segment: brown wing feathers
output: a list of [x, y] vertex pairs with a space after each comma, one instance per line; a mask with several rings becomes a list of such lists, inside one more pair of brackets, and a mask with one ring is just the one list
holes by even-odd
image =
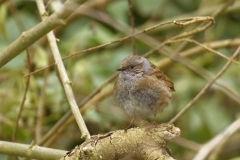
[[151, 62], [151, 67], [154, 69], [147, 74], [147, 75], [152, 76], [156, 76], [157, 78], [157, 79], [165, 81], [166, 85], [172, 90], [170, 91], [175, 91], [173, 82], [159, 69], [153, 64]]

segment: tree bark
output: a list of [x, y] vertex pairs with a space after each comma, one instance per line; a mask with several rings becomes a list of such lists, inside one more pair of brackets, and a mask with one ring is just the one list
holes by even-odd
[[106, 160], [125, 160], [129, 159], [140, 160], [153, 160], [151, 159], [160, 160], [172, 160], [174, 159], [171, 154], [170, 150], [166, 146], [167, 142], [165, 141], [171, 139], [180, 135], [180, 129], [176, 127], [172, 124], [161, 124], [157, 126], [150, 125], [143, 128], [131, 128], [126, 131], [122, 130], [114, 131], [106, 134], [98, 135], [92, 137], [79, 146], [76, 146], [73, 150], [68, 152], [66, 156], [62, 157], [61, 160], [76, 160], [80, 159], [89, 160], [97, 160], [101, 159]]

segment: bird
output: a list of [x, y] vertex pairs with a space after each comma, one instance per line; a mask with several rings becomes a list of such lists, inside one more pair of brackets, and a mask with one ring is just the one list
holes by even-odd
[[132, 117], [132, 119], [129, 125], [125, 130], [131, 128], [133, 125], [135, 118], [141, 118], [139, 119], [145, 118], [150, 115], [154, 115], [154, 120], [153, 118], [152, 124], [156, 125], [156, 115], [164, 110], [169, 104], [172, 96], [172, 92], [175, 91], [174, 85], [172, 81], [158, 68], [144, 57], [135, 55], [131, 55], [123, 59], [120, 66], [117, 70], [119, 72], [118, 76], [115, 81], [113, 89], [113, 95], [121, 108], [126, 111], [127, 114]]

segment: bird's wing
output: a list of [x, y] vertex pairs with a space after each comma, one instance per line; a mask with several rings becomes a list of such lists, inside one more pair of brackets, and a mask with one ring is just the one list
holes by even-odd
[[151, 63], [152, 70], [151, 68], [150, 72], [146, 75], [150, 76], [154, 76], [158, 79], [165, 82], [167, 86], [172, 90], [170, 91], [175, 91], [174, 85], [172, 81], [158, 68], [153, 64]]

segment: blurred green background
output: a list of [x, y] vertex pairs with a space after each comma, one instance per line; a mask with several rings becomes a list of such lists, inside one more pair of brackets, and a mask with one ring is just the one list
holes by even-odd
[[[58, 45], [62, 57], [92, 47], [113, 41], [126, 36], [127, 29], [131, 29], [128, 4], [127, 0], [104, 0], [94, 6], [91, 11], [74, 16], [65, 26], [57, 28], [55, 35], [59, 40]], [[168, 146], [176, 159], [182, 160], [191, 159], [197, 152], [199, 146], [211, 139], [226, 128], [239, 116], [240, 110], [239, 101], [235, 100], [227, 93], [222, 91], [217, 85], [213, 85], [193, 106], [190, 110], [176, 121], [175, 125], [180, 128], [184, 144], [188, 140], [194, 144], [187, 147], [177, 143], [170, 142]], [[26, 144], [30, 144], [32, 140], [36, 139], [36, 123], [39, 118], [37, 114], [40, 102], [41, 92], [45, 93], [43, 104], [43, 110], [40, 140], [70, 108], [55, 67], [51, 67], [46, 71], [39, 72], [31, 76], [27, 96], [19, 123], [19, 127], [17, 135], [17, 142]], [[75, 56], [64, 61], [67, 72], [72, 83], [75, 97], [79, 103], [114, 73], [124, 57], [132, 54], [132, 48], [131, 39]], [[141, 30], [168, 20], [176, 20], [181, 17], [209, 16], [226, 4], [226, 0], [215, 0], [211, 1], [203, 0], [185, 0], [181, 1], [173, 0], [169, 1], [165, 0], [132, 0], [136, 30]], [[26, 78], [22, 77], [28, 73], [26, 50], [3, 67], [0, 71], [0, 140], [11, 141], [16, 120], [26, 85]], [[41, 20], [39, 16], [35, 1], [19, 0], [2, 0], [0, 8], [0, 50], [4, 49], [25, 31], [37, 25]], [[182, 63], [171, 61], [169, 65], [160, 67], [169, 78], [174, 82], [176, 91], [169, 107], [161, 114], [157, 116], [158, 123], [168, 122], [199, 93], [208, 81]], [[84, 119], [91, 134], [105, 133], [111, 131], [125, 128], [129, 123], [131, 119], [124, 111], [119, 108], [111, 93], [114, 82], [110, 82], [101, 92], [102, 97], [88, 104], [87, 109], [83, 114]], [[205, 31], [195, 35], [194, 39], [201, 43], [219, 42], [220, 46], [215, 49], [229, 57], [233, 54], [240, 43], [240, 2], [236, 1], [233, 5], [229, 6], [215, 18], [215, 24]], [[43, 146], [66, 150], [70, 150], [76, 145], [82, 143], [79, 129], [74, 121], [53, 140]], [[206, 50], [204, 50], [186, 58], [205, 71], [214, 75], [220, 70], [227, 61], [223, 58]], [[29, 48], [32, 64], [32, 70], [41, 69], [54, 61], [45, 36]], [[196, 23], [183, 28], [172, 25], [167, 25], [152, 30], [144, 34], [161, 42], [178, 34], [195, 29], [201, 23]], [[239, 65], [233, 63], [218, 81], [240, 99], [240, 78]], [[240, 134], [235, 134], [225, 145], [218, 158], [224, 160], [240, 156]], [[136, 43], [136, 55], [142, 55], [152, 49], [144, 40], [138, 39]], [[153, 53], [149, 58], [152, 63], [161, 65], [162, 60], [168, 57], [160, 52]], [[49, 4], [49, 13], [54, 12], [55, 3], [60, 2], [56, 0]], [[180, 51], [186, 51], [198, 46], [189, 43]], [[173, 51], [177, 49], [180, 43], [174, 43], [169, 46]], [[224, 40], [232, 40], [228, 46], [220, 43]], [[105, 18], [111, 16], [115, 23]], [[152, 121], [152, 116], [145, 120]], [[7, 157], [0, 155], [0, 160]], [[96, 15], [99, 19], [94, 18]], [[45, 78], [46, 86], [44, 86]]]

